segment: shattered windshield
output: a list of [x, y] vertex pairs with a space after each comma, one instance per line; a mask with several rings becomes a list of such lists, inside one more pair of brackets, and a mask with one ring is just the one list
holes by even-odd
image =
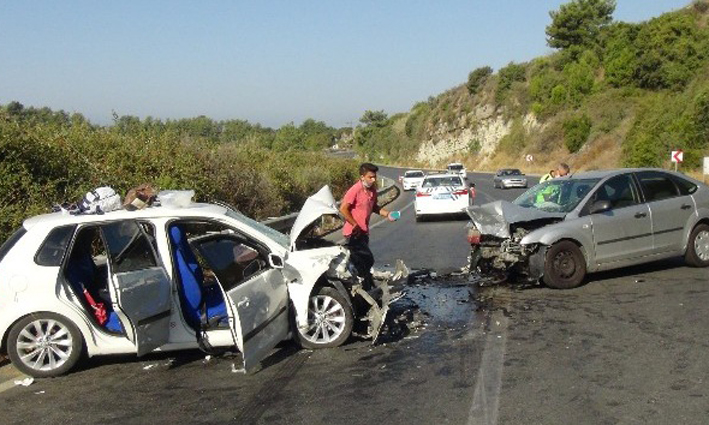
[[559, 178], [546, 181], [531, 188], [516, 199], [513, 203], [519, 206], [527, 208], [533, 208], [549, 212], [562, 212], [567, 213], [573, 210], [579, 203], [598, 182], [601, 179], [577, 179]]
[[250, 226], [266, 236], [272, 239], [272, 240], [285, 248], [288, 248], [290, 241], [288, 236], [276, 230], [246, 216], [238, 212], [228, 208], [226, 211], [226, 215], [236, 219]]

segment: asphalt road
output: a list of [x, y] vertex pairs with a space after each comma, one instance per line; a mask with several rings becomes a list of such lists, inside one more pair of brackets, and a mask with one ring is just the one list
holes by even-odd
[[[544, 288], [518, 289], [503, 285], [478, 291], [461, 277], [445, 275], [465, 265], [468, 249], [464, 236], [465, 218], [415, 223], [409, 191], [389, 206], [402, 211], [402, 219], [396, 223], [383, 222], [372, 227], [372, 247], [379, 267], [403, 258], [409, 267], [435, 270], [440, 278], [412, 282], [390, 318], [392, 329], [377, 346], [357, 339], [335, 350], [300, 350], [285, 341], [257, 374], [240, 374], [238, 354], [208, 359], [198, 351], [152, 355], [139, 359], [129, 356], [93, 359], [79, 371], [57, 379], [38, 380], [28, 387], [0, 385], [0, 423], [169, 423], [213, 423], [217, 422], [295, 424], [345, 423], [350, 424], [448, 424], [705, 423], [709, 413], [709, 353], [707, 340], [709, 293], [708, 270], [687, 268], [677, 260], [590, 276], [588, 284], [574, 290], [556, 291]], [[496, 199], [513, 199], [522, 191], [493, 189], [490, 175], [470, 174], [477, 187], [477, 204]], [[400, 171], [384, 167], [381, 173], [396, 178]], [[11, 376], [11, 366], [0, 367], [0, 376]]]

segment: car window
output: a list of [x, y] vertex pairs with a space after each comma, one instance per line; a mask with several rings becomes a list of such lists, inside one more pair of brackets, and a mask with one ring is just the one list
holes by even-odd
[[463, 185], [461, 178], [456, 176], [449, 176], [451, 177], [430, 178], [423, 181], [422, 188], [430, 188], [442, 186], [459, 186]]
[[446, 168], [450, 169], [448, 170], [459, 171], [463, 169], [463, 166], [458, 164], [459, 165], [450, 165]]
[[35, 261], [38, 265], [45, 266], [59, 266], [61, 263], [75, 229], [75, 226], [65, 226], [56, 228], [51, 231], [42, 244], [35, 256]]
[[579, 179], [559, 178], [546, 181], [533, 187], [518, 197], [513, 203], [522, 207], [538, 209], [549, 212], [569, 212], [575, 208], [580, 202], [598, 182], [601, 179]]
[[679, 195], [678, 188], [668, 174], [653, 171], [638, 172], [637, 175], [647, 202], [655, 201], [675, 197]]
[[290, 244], [290, 240], [288, 236], [276, 230], [246, 216], [232, 209], [227, 209], [226, 215], [248, 225], [249, 226], [272, 240], [283, 247], [288, 248]]
[[207, 266], [206, 270], [211, 270], [226, 291], [237, 286], [264, 271], [270, 269], [265, 252], [255, 243], [236, 235], [216, 235], [194, 243], [201, 258]]
[[118, 273], [145, 269], [158, 266], [158, 262], [149, 237], [138, 222], [131, 220], [123, 220], [107, 224], [101, 226], [109, 256], [111, 265], [113, 268], [113, 273]]
[[0, 247], [0, 262], [12, 248], [22, 237], [26, 233], [26, 229], [23, 227], [18, 228]]
[[602, 184], [595, 193], [591, 202], [606, 200], [610, 202], [612, 210], [613, 209], [639, 204], [639, 197], [632, 181], [632, 177], [628, 174], [624, 174], [611, 178]]
[[521, 171], [519, 170], [512, 170], [508, 173], [511, 175], [521, 175]]
[[405, 175], [405, 177], [422, 177], [424, 176], [423, 172], [406, 172]]
[[681, 196], [693, 194], [697, 190], [698, 186], [692, 182], [678, 176], [672, 175], [672, 177], [678, 188]]

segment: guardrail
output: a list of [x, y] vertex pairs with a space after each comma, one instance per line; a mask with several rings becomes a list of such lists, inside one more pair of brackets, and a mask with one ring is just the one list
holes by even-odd
[[[297, 212], [288, 215], [272, 218], [262, 221], [262, 223], [274, 229], [284, 233], [288, 233], [292, 227], [299, 213]], [[380, 187], [383, 187], [377, 193], [378, 199], [388, 194], [394, 190], [398, 190], [394, 180], [382, 176], [380, 179]], [[384, 203], [379, 205], [384, 205], [389, 202]]]

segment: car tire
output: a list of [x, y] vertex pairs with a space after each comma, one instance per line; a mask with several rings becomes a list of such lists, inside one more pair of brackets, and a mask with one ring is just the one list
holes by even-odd
[[62, 375], [71, 370], [82, 356], [84, 346], [84, 342], [82, 334], [73, 322], [58, 314], [47, 312], [31, 314], [23, 318], [13, 325], [8, 335], [7, 346], [10, 359], [16, 368], [26, 374], [37, 378], [54, 377]]
[[549, 288], [560, 289], [568, 289], [578, 287], [582, 283], [586, 273], [586, 264], [584, 256], [579, 247], [574, 243], [570, 241], [561, 241], [551, 246], [547, 251], [544, 267], [543, 281]]
[[317, 292], [311, 295], [308, 304], [308, 326], [306, 330], [297, 329], [296, 336], [298, 343], [305, 348], [332, 348], [342, 345], [350, 337], [354, 323], [354, 315], [350, 304], [345, 297], [337, 289], [330, 287], [321, 287]]
[[709, 225], [701, 223], [696, 225], [690, 234], [688, 241], [688, 245], [685, 254], [685, 260], [688, 265], [695, 267], [705, 267], [709, 266]]

